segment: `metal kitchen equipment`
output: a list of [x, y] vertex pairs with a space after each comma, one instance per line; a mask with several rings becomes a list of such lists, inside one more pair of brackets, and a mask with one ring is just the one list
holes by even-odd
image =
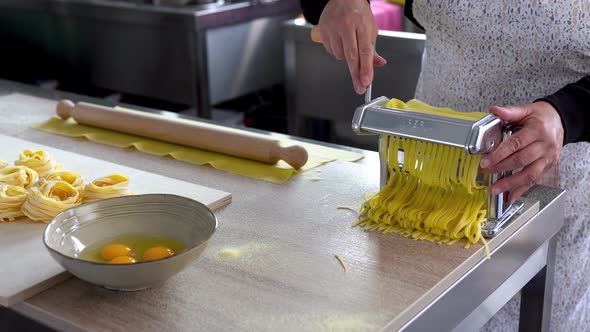
[[[379, 97], [357, 108], [352, 121], [352, 129], [359, 135], [375, 134], [379, 135], [380, 174], [380, 186], [382, 187], [386, 184], [390, 174], [387, 165], [388, 156], [387, 135], [392, 135], [421, 140], [463, 148], [469, 154], [486, 154], [491, 152], [512, 133], [512, 127], [491, 113], [477, 121], [472, 121], [410, 111], [387, 107], [388, 97]], [[504, 200], [504, 192], [497, 195], [488, 194], [488, 202], [487, 219], [482, 226], [482, 234], [486, 237], [493, 237], [504, 227], [507, 222], [523, 208], [524, 204], [520, 200], [508, 205]], [[477, 177], [479, 182], [491, 185], [497, 181], [511, 174], [511, 172], [505, 172], [494, 174], [481, 174]]]
[[[310, 39], [312, 25], [308, 24], [302, 18], [285, 22], [283, 29], [285, 56], [285, 71], [289, 134], [328, 141], [339, 144], [377, 151], [377, 141], [369, 137], [355, 135], [350, 129], [350, 114], [341, 110], [363, 103], [363, 99], [354, 91], [346, 64], [335, 59], [325, 51], [323, 46]], [[385, 56], [388, 62], [384, 67], [375, 69], [372, 90], [373, 96], [394, 95], [399, 99], [405, 100], [413, 98], [420, 71], [426, 36], [422, 34], [381, 30], [378, 34], [376, 42], [378, 53]]]
[[5, 45], [12, 53], [23, 52], [21, 58], [33, 60], [22, 64], [22, 70], [32, 71], [39, 61], [51, 61], [52, 66], [39, 65], [40, 71], [58, 72], [60, 77], [48, 76], [77, 86], [88, 85], [135, 96], [140, 96], [194, 107], [200, 117], [210, 118], [212, 105], [270, 87], [283, 81], [283, 53], [281, 27], [284, 21], [297, 15], [301, 11], [298, 0], [249, 1], [245, 0], [211, 1], [207, 0], [1, 0], [0, 5], [0, 37], [7, 37], [29, 46], [25, 49]]

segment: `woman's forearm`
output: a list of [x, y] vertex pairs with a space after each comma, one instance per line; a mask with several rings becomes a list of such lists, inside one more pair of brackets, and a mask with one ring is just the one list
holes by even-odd
[[544, 98], [539, 99], [550, 103], [560, 114], [565, 132], [564, 144], [576, 142], [590, 141], [590, 74], [577, 82], [569, 84], [555, 93]]

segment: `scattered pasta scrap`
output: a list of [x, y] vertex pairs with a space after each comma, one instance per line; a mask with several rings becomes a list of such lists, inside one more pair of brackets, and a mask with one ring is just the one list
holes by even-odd
[[335, 254], [335, 257], [338, 261], [344, 270], [345, 274], [348, 270], [347, 266], [339, 254], [337, 254], [339, 253]]
[[[387, 183], [380, 192], [373, 196], [364, 203], [360, 211], [361, 219], [354, 225], [360, 225], [366, 230], [387, 233], [393, 232], [418, 240], [426, 240], [450, 244], [466, 239], [466, 246], [480, 241], [487, 247], [481, 233], [481, 225], [486, 216], [487, 206], [487, 188], [476, 181], [481, 156], [467, 154], [463, 149], [419, 140], [393, 136], [388, 136], [388, 164], [390, 175]], [[403, 161], [398, 160], [399, 150], [403, 151]], [[453, 116], [452, 112], [447, 110], [444, 115]], [[396, 102], [393, 106], [402, 107]]]
[[129, 186], [129, 179], [127, 176], [120, 174], [113, 174], [97, 179], [85, 186], [84, 197], [84, 202], [88, 202], [96, 200], [126, 195], [130, 195]]
[[306, 172], [304, 174], [305, 179], [312, 182], [316, 182], [321, 180], [321, 169], [314, 169]]
[[0, 169], [5, 168], [8, 164], [8, 162], [6, 161], [0, 160]]
[[353, 212], [358, 213], [358, 209], [352, 206], [337, 206], [336, 209], [341, 210], [348, 210]]
[[0, 222], [12, 221], [16, 218], [24, 216], [24, 214], [21, 209], [23, 204], [27, 198], [28, 194], [27, 190], [25, 188], [18, 186], [0, 183]]
[[35, 221], [48, 222], [59, 213], [68, 208], [87, 202], [100, 199], [132, 194], [129, 190], [129, 179], [126, 175], [114, 174], [97, 179], [87, 185], [84, 179], [80, 174], [70, 171], [57, 171], [61, 167], [51, 155], [41, 150], [25, 150], [19, 154], [19, 159], [14, 162], [14, 166], [10, 166], [5, 162], [0, 162], [0, 222], [6, 222], [13, 221], [20, 217], [27, 217]]

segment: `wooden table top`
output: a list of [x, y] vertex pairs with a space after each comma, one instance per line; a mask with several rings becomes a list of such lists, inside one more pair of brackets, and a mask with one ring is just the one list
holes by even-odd
[[[53, 103], [43, 99], [14, 95], [0, 97], [0, 131], [5, 134], [89, 156], [100, 156], [105, 160], [233, 193], [233, 203], [217, 212], [220, 227], [202, 257], [187, 269], [157, 288], [131, 293], [109, 291], [73, 278], [27, 300], [26, 304], [59, 318], [67, 326], [100, 331], [129, 331], [190, 330], [225, 331], [229, 330], [298, 331], [379, 330], [393, 321], [404, 323], [441, 291], [485, 257], [482, 246], [477, 245], [465, 250], [461, 245], [450, 246], [410, 240], [393, 234], [385, 235], [350, 227], [357, 217], [354, 212], [337, 208], [341, 206], [359, 206], [365, 193], [378, 191], [379, 175], [377, 153], [367, 151], [365, 160], [359, 163], [333, 162], [295, 177], [284, 185], [271, 184], [226, 173], [207, 167], [198, 167], [170, 159], [155, 157], [137, 152], [49, 134], [31, 129], [32, 125], [47, 120], [54, 112]], [[349, 268], [346, 274], [335, 257], [338, 253]], [[237, 257], [223, 254], [224, 250], [238, 253]]]

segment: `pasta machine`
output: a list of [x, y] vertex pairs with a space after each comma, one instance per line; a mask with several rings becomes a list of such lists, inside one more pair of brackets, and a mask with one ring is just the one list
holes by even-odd
[[[387, 163], [389, 153], [387, 135], [392, 135], [421, 140], [463, 148], [469, 154], [487, 154], [494, 151], [496, 147], [512, 133], [512, 127], [494, 115], [489, 114], [476, 121], [452, 118], [444, 116], [421, 113], [387, 107], [389, 98], [381, 97], [371, 100], [368, 92], [365, 96], [365, 104], [358, 107], [355, 112], [352, 123], [353, 130], [360, 135], [374, 134], [379, 135], [380, 175], [380, 187], [385, 186], [390, 175]], [[512, 218], [520, 212], [524, 205], [521, 200], [508, 205], [504, 200], [504, 192], [497, 195], [488, 195], [487, 219], [482, 226], [482, 235], [489, 238], [495, 236]], [[503, 172], [494, 174], [479, 174], [477, 179], [478, 183], [485, 183], [489, 186], [504, 177], [509, 176], [512, 172]]]

